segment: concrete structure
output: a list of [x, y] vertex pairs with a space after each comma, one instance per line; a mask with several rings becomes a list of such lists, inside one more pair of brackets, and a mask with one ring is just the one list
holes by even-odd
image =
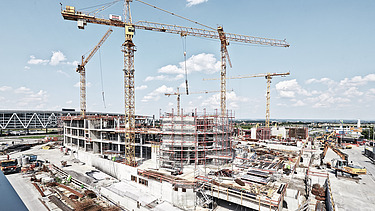
[[[138, 167], [131, 167], [123, 164], [125, 127], [121, 118], [112, 116], [64, 117], [64, 145], [70, 148], [75, 158], [91, 166], [120, 180], [120, 182], [111, 185], [100, 187], [101, 194], [116, 201], [122, 206], [130, 210], [160, 210], [164, 209], [173, 210], [192, 210], [197, 207], [204, 207], [217, 206], [219, 202], [226, 203], [231, 208], [239, 207], [263, 210], [282, 210], [284, 197], [296, 194], [288, 186], [299, 161], [301, 147], [282, 146], [272, 149], [262, 143], [251, 144], [247, 141], [236, 140], [233, 134], [233, 117], [220, 115], [194, 112], [186, 115], [163, 114], [160, 129], [154, 127], [141, 119], [137, 120], [136, 139], [135, 147]], [[268, 128], [266, 136], [270, 136], [272, 131]], [[275, 131], [287, 133], [285, 128]], [[293, 208], [293, 198], [288, 201]], [[255, 131], [264, 133], [264, 128]]]
[[[64, 145], [69, 147], [73, 150], [83, 150], [83, 151], [112, 157], [119, 155], [118, 157], [124, 157], [125, 149], [125, 140], [123, 118], [119, 116], [106, 116], [87, 116], [85, 119], [77, 116], [71, 116], [63, 117], [64, 125]], [[136, 117], [136, 123], [139, 128], [136, 132], [135, 147], [135, 153], [137, 158], [150, 159], [151, 157], [151, 142], [160, 142], [160, 130], [150, 127], [154, 126], [154, 121], [149, 118], [141, 116]]]

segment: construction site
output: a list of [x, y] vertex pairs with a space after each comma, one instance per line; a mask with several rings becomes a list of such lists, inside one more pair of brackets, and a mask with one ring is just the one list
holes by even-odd
[[[39, 123], [47, 132], [48, 123], [62, 130], [60, 138], [35, 139], [32, 143], [19, 142], [14, 138], [1, 139], [1, 169], [28, 210], [223, 210], [296, 211], [372, 210], [375, 205], [375, 195], [370, 191], [375, 187], [374, 144], [365, 143], [345, 144], [338, 129], [321, 129], [317, 132], [307, 127], [273, 125], [270, 116], [271, 82], [274, 77], [288, 77], [290, 72], [263, 73], [230, 77], [226, 76], [227, 66], [232, 66], [227, 47], [229, 42], [262, 46], [287, 48], [291, 45], [284, 40], [271, 39], [224, 32], [223, 26], [212, 28], [140, 0], [133, 0], [141, 4], [199, 25], [204, 29], [144, 21], [132, 22], [131, 0], [124, 0], [101, 5], [97, 10], [90, 12], [80, 11], [73, 5], [61, 5], [61, 14], [64, 20], [77, 22], [78, 29], [82, 30], [93, 24], [119, 28], [125, 32], [121, 51], [123, 55], [123, 94], [124, 114], [87, 112], [87, 91], [86, 66], [114, 30], [110, 27], [87, 56], [83, 56], [75, 70], [80, 76], [79, 87], [80, 111], [49, 116], [25, 112], [24, 119], [29, 118], [27, 125], [16, 112], [0, 116], [1, 129], [14, 125], [15, 129], [29, 130], [29, 125], [36, 127]], [[136, 30], [142, 30], [173, 34], [183, 37], [191, 36], [220, 41], [220, 78], [203, 79], [220, 81], [219, 91], [206, 91], [190, 92], [187, 76], [185, 51], [185, 83], [174, 92], [163, 93], [164, 96], [177, 96], [176, 108], [169, 111], [160, 112], [159, 117], [136, 114], [135, 95], [135, 57], [136, 45], [133, 41]], [[249, 129], [236, 124], [235, 109], [228, 106], [227, 79], [266, 78], [265, 121], [254, 123]], [[220, 107], [212, 110], [204, 109], [184, 110], [181, 105], [181, 95], [213, 93], [220, 93]], [[118, 2], [123, 3], [123, 16], [110, 15], [108, 19], [96, 15]], [[180, 92], [181, 87], [186, 90]]]

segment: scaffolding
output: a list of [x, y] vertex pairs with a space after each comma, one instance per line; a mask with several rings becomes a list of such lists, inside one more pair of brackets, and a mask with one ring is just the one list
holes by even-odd
[[186, 114], [175, 115], [172, 109], [172, 113], [166, 113], [161, 116], [162, 124], [162, 141], [160, 149], [161, 153], [159, 161], [162, 168], [174, 172], [178, 172], [182, 173], [184, 166], [193, 164], [200, 165], [212, 164], [217, 165], [222, 165], [228, 163], [232, 158], [231, 142], [230, 138], [233, 133], [233, 124], [234, 118], [231, 112], [226, 112], [225, 116], [219, 115], [217, 111], [212, 114], [208, 114], [205, 109], [202, 113], [194, 112]]

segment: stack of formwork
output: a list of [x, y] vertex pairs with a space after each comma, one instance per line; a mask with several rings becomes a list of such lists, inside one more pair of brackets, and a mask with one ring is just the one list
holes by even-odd
[[214, 163], [219, 164], [227, 162], [231, 157], [230, 136], [233, 132], [232, 121], [232, 117], [224, 116], [224, 117], [216, 114], [212, 115], [202, 114], [204, 115], [196, 115], [196, 112], [188, 115], [179, 115], [167, 114], [161, 117], [162, 119], [162, 143], [160, 148], [161, 152], [160, 160], [160, 166], [163, 168], [174, 171], [182, 170], [184, 165]]

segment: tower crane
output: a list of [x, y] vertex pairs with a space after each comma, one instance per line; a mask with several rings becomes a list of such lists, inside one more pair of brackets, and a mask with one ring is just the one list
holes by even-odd
[[[171, 93], [165, 93], [166, 96], [176, 95], [177, 97], [177, 115], [180, 116], [181, 109], [180, 108], [181, 95], [182, 95], [186, 94], [187, 96], [187, 93], [181, 93], [179, 92], [179, 88], [177, 88], [177, 92]], [[219, 91], [201, 91], [199, 92], [190, 92], [189, 94], [203, 94], [212, 93], [221, 92]]]
[[86, 83], [85, 70], [85, 66], [91, 59], [97, 51], [105, 41], [110, 35], [113, 31], [112, 29], [108, 29], [108, 30], [98, 43], [90, 53], [88, 57], [85, 59], [84, 55], [82, 56], [82, 60], [81, 62], [76, 69], [76, 72], [80, 73], [80, 104], [81, 114], [84, 119], [86, 115]]
[[[280, 76], [284, 77], [291, 74], [288, 72], [286, 73], [266, 73], [251, 75], [244, 75], [242, 76], [228, 77], [224, 79], [237, 79], [248, 78], [263, 77], [267, 80], [267, 84], [266, 101], [266, 114], [265, 125], [268, 129], [270, 122], [269, 124], [270, 118], [270, 86], [272, 77], [276, 76]], [[217, 78], [215, 79], [202, 79], [205, 80], [221, 80]]]
[[[273, 46], [282, 47], [289, 47], [289, 44], [284, 40], [271, 39], [230, 33], [226, 33], [222, 30], [207, 30], [189, 27], [143, 21], [139, 21], [135, 23], [132, 22], [130, 7], [130, 3], [134, 0], [124, 0], [124, 21], [119, 18], [113, 17], [109, 19], [99, 18], [90, 14], [75, 10], [76, 7], [66, 6], [65, 10], [61, 9], [61, 13], [64, 19], [67, 20], [77, 21], [78, 28], [83, 29], [89, 23], [125, 28], [125, 42], [123, 43], [124, 63], [124, 78], [125, 112], [125, 150], [126, 164], [132, 166], [136, 166], [135, 157], [135, 149], [134, 145], [135, 141], [135, 114], [134, 69], [134, 59], [135, 45], [132, 40], [134, 35], [135, 29], [139, 29], [176, 34], [183, 36], [193, 36], [220, 40], [222, 44], [225, 44], [225, 50], [222, 46], [222, 58], [226, 58], [227, 52], [225, 51], [226, 47], [229, 43], [229, 41], [252, 44]], [[225, 100], [226, 88], [222, 84], [221, 88], [222, 98]], [[221, 107], [222, 112], [225, 112], [225, 107]], [[225, 106], [225, 102], [221, 103]], [[176, 14], [168, 12], [174, 15]]]

